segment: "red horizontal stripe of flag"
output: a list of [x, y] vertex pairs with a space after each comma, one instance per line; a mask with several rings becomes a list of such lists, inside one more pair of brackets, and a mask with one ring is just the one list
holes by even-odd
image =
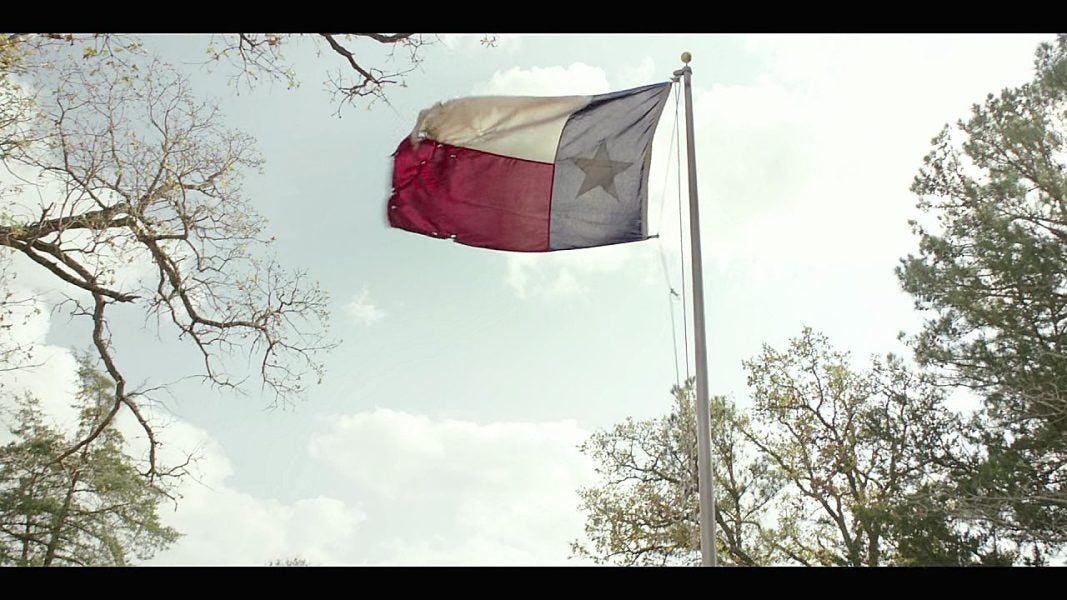
[[394, 153], [393, 191], [388, 204], [388, 219], [391, 226], [439, 238], [452, 238], [460, 244], [509, 251], [540, 252], [549, 250], [550, 215], [554, 168], [553, 164], [515, 158], [424, 140], [414, 147], [407, 137]]

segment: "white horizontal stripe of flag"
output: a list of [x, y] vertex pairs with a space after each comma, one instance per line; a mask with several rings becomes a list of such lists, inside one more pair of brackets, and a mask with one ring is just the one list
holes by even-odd
[[590, 104], [592, 96], [530, 97], [488, 96], [462, 98], [440, 103], [420, 113], [416, 127], [412, 134], [413, 142], [420, 138], [427, 138], [446, 144], [516, 158], [547, 163], [554, 163], [561, 132], [571, 115]]

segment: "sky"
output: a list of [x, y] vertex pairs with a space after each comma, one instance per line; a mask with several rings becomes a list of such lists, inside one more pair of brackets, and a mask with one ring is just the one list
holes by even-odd
[[[649, 230], [660, 238], [612, 247], [544, 254], [517, 254], [468, 247], [388, 228], [384, 218], [392, 153], [421, 110], [441, 100], [470, 95], [562, 95], [602, 93], [667, 80], [684, 50], [691, 52], [696, 149], [703, 244], [710, 392], [748, 402], [742, 361], [813, 326], [861, 362], [874, 353], [907, 353], [897, 334], [915, 332], [922, 321], [892, 272], [900, 258], [917, 249], [907, 221], [918, 216], [909, 187], [934, 136], [988, 94], [1029, 80], [1035, 47], [1053, 35], [569, 35], [499, 35], [494, 47], [481, 44], [482, 35], [442, 35], [424, 49], [421, 68], [388, 93], [388, 104], [338, 109], [323, 83], [337, 62], [300, 41], [285, 47], [302, 85], [234, 89], [225, 66], [203, 67], [209, 35], [146, 35], [146, 47], [188, 73], [197, 93], [218, 99], [228, 124], [255, 136], [266, 166], [246, 178], [245, 193], [267, 221], [282, 264], [307, 270], [331, 296], [332, 333], [343, 341], [326, 359], [326, 379], [295, 404], [276, 407], [255, 388], [241, 396], [186, 382], [174, 386], [152, 411], [164, 422], [165, 458], [197, 452], [196, 475], [182, 484], [179, 504], [163, 506], [163, 519], [185, 535], [148, 563], [162, 565], [256, 565], [295, 556], [317, 565], [402, 564], [574, 564], [569, 543], [583, 535], [576, 489], [595, 483], [592, 465], [576, 447], [593, 432], [627, 418], [653, 418], [669, 410], [677, 350], [686, 373], [680, 328], [673, 342], [671, 312], [681, 328], [681, 305], [668, 292], [681, 286], [677, 162], [670, 143], [677, 113], [673, 91], [659, 125], [652, 157]], [[36, 297], [42, 314], [30, 314], [15, 335], [37, 346], [40, 366], [30, 373], [0, 374], [0, 383], [36, 393], [60, 423], [75, 388], [74, 351], [87, 347], [87, 324], [48, 312], [49, 277], [16, 260], [19, 290]], [[116, 352], [133, 380], [161, 382], [197, 368], [195, 349], [145, 329], [143, 316], [128, 310], [113, 322]]]

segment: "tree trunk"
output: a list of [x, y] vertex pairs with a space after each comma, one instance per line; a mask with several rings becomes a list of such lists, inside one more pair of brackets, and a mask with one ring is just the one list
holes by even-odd
[[80, 470], [75, 470], [72, 475], [70, 486], [68, 488], [64, 503], [54, 522], [51, 533], [51, 537], [45, 555], [43, 566], [50, 566], [55, 558], [61, 533], [66, 520], [80, 474]]

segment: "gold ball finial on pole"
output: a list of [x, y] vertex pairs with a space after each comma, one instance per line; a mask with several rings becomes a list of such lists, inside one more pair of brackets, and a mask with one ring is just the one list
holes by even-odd
[[687, 51], [682, 53], [681, 58], [682, 62], [686, 64], [690, 62], [692, 57], [690, 52]]

